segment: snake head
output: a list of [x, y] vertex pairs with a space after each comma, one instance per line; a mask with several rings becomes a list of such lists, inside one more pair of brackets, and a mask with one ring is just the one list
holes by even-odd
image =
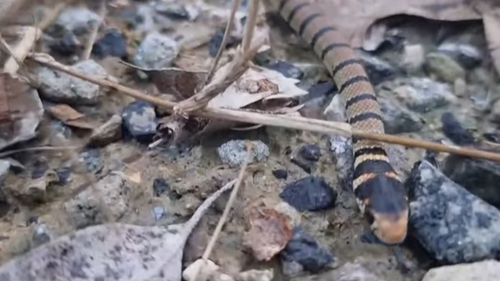
[[379, 213], [371, 211], [371, 213], [373, 220], [371, 224], [371, 229], [375, 236], [382, 242], [388, 245], [393, 245], [402, 243], [405, 239], [407, 234], [408, 216], [408, 208], [398, 213]]

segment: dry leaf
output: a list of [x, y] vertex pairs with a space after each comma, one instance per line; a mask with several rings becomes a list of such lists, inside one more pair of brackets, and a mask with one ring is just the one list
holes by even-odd
[[86, 121], [83, 114], [77, 111], [68, 105], [64, 104], [60, 104], [58, 105], [52, 106], [48, 108], [48, 111], [57, 119], [70, 126], [79, 128], [83, 129], [87, 129], [91, 130], [95, 128], [95, 126]]
[[245, 245], [252, 249], [255, 258], [260, 261], [264, 260], [268, 261], [278, 253], [285, 247], [292, 236], [292, 228], [287, 216], [284, 215], [271, 208], [254, 205], [250, 207], [246, 217], [250, 226], [249, 231], [245, 233]]
[[145, 227], [115, 223], [93, 226], [82, 229], [73, 234], [60, 237], [4, 264], [0, 268], [0, 280], [33, 281], [31, 280], [46, 281], [91, 280], [122, 281], [143, 281], [158, 280], [181, 281], [183, 252], [185, 243], [192, 230], [213, 202], [224, 192], [232, 188], [236, 180], [234, 180], [213, 194], [202, 203], [188, 222], [177, 225], [172, 225], [167, 228], [161, 227]]

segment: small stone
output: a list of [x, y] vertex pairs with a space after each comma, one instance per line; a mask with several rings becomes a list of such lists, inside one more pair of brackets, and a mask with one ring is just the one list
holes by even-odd
[[451, 57], [462, 65], [465, 69], [471, 69], [478, 66], [482, 63], [483, 57], [483, 53], [476, 47], [472, 45], [458, 43], [444, 43], [438, 47], [438, 51]]
[[166, 16], [174, 20], [190, 20], [191, 18], [189, 12], [186, 8], [185, 6], [180, 3], [174, 2], [159, 2], [161, 3], [156, 3], [155, 8], [155, 9], [158, 13]]
[[[209, 48], [209, 55], [214, 58], [217, 54], [220, 47], [221, 46], [224, 34], [224, 31], [218, 31], [212, 38], [209, 42], [208, 44]], [[229, 37], [226, 44], [226, 49], [229, 48], [235, 47], [241, 42], [241, 38], [240, 38], [233, 36], [229, 36]]]
[[108, 56], [121, 58], [123, 59], [127, 57], [127, 44], [126, 39], [122, 33], [117, 30], [113, 29], [106, 33], [103, 37], [95, 42], [92, 48], [92, 54], [93, 54], [100, 58], [108, 57]]
[[176, 41], [169, 37], [155, 32], [154, 32], [147, 35], [141, 43], [138, 49], [134, 59], [135, 64], [139, 67], [149, 69], [158, 69], [170, 67], [177, 56], [179, 51], [179, 47]]
[[313, 169], [314, 169], [314, 164], [309, 161], [303, 159], [299, 157], [293, 157], [293, 155], [290, 159], [291, 162], [299, 167], [306, 172], [306, 173], [311, 174]]
[[358, 56], [360, 59], [366, 71], [369, 78], [373, 85], [377, 85], [384, 81], [388, 80], [394, 77], [396, 73], [396, 71], [394, 67], [384, 60], [374, 56], [367, 52], [363, 51], [357, 51]]
[[72, 32], [76, 35], [80, 35], [89, 32], [95, 25], [103, 23], [100, 16], [94, 12], [84, 7], [80, 6], [81, 7], [73, 7], [63, 10], [59, 15], [54, 24], [54, 25], [58, 27]]
[[423, 278], [422, 281], [447, 281], [451, 280], [456, 281], [495, 281], [499, 280], [500, 265], [500, 261], [490, 260], [486, 260], [473, 263], [444, 266], [434, 268], [428, 271]]
[[62, 38], [50, 43], [49, 46], [50, 50], [60, 55], [66, 56], [70, 56], [76, 54], [82, 46], [81, 42], [78, 39], [73, 33], [67, 32]]
[[235, 277], [235, 281], [269, 281], [273, 280], [274, 274], [274, 273], [273, 269], [269, 269], [265, 270], [250, 270], [238, 273]]
[[62, 184], [61, 185], [69, 183], [71, 180], [71, 169], [66, 167], [62, 167], [64, 168], [59, 168], [55, 170], [56, 173], [59, 180], [58, 184]]
[[299, 79], [299, 80], [304, 76], [303, 72], [292, 64], [282, 61], [276, 61], [266, 65], [266, 68], [268, 68], [276, 71], [281, 73], [284, 76], [288, 78]]
[[105, 146], [113, 142], [120, 140], [122, 137], [122, 121], [123, 121], [121, 116], [115, 114], [105, 123], [93, 131], [88, 144], [95, 146]]
[[[97, 103], [102, 94], [100, 86], [52, 69], [45, 67], [35, 67], [35, 73], [36, 77], [40, 84], [38, 88], [42, 97], [50, 101], [55, 102], [66, 103], [70, 105], [93, 105]], [[69, 67], [75, 71], [106, 79], [110, 78], [105, 69], [93, 60], [86, 60]]]
[[456, 155], [449, 155], [443, 162], [442, 169], [444, 174], [456, 183], [462, 186], [472, 193], [495, 207], [500, 208], [500, 191], [497, 187], [500, 180], [500, 164], [495, 162], [477, 159], [474, 159], [463, 157]]
[[466, 129], [462, 126], [453, 113], [449, 112], [444, 112], [441, 117], [442, 126], [443, 134], [451, 140], [456, 144], [462, 146], [471, 145], [475, 143], [475, 139], [473, 135]]
[[277, 179], [282, 179], [286, 180], [288, 176], [288, 171], [283, 169], [276, 169], [278, 170], [273, 170], [272, 173]]
[[135, 101], [128, 105], [124, 110], [122, 114], [123, 123], [129, 134], [139, 142], [150, 142], [156, 133], [157, 123], [155, 111], [153, 105], [147, 102], [143, 101]]
[[456, 100], [456, 97], [452, 94], [450, 86], [442, 83], [436, 82], [428, 78], [412, 78], [408, 79], [402, 79], [398, 81], [401, 85], [393, 90], [397, 98], [401, 99], [408, 107], [410, 109], [420, 113], [425, 113], [437, 108], [445, 106]]
[[49, 234], [47, 233], [46, 226], [45, 224], [41, 224], [37, 226], [33, 234], [32, 239], [32, 248], [34, 248], [51, 241], [51, 238]]
[[436, 75], [437, 78], [445, 82], [452, 83], [457, 79], [465, 79], [465, 71], [462, 66], [446, 54], [438, 53], [429, 53], [426, 57], [426, 66], [428, 71]]
[[465, 97], [467, 93], [467, 87], [466, 82], [462, 79], [456, 79], [453, 86], [454, 92], [457, 97]]
[[101, 159], [101, 154], [99, 150], [97, 149], [89, 149], [89, 150], [82, 153], [81, 153], [80, 157], [83, 158], [83, 161], [86, 167], [88, 172], [93, 173], [97, 173], [102, 170], [104, 166]]
[[401, 67], [406, 68], [407, 72], [412, 73], [417, 72], [421, 70], [422, 66], [425, 62], [425, 51], [423, 46], [419, 44], [417, 45], [405, 45], [404, 49], [403, 56], [401, 63]]
[[378, 100], [383, 114], [385, 130], [387, 134], [396, 134], [414, 132], [420, 131], [423, 126], [423, 122], [419, 116], [413, 112], [407, 109], [402, 105], [396, 101], [391, 99], [383, 98], [379, 98]]
[[[243, 140], [231, 140], [221, 145], [217, 150], [219, 157], [223, 163], [228, 165], [232, 168], [241, 166], [246, 159], [247, 150], [245, 145], [247, 141]], [[269, 149], [266, 144], [259, 140], [260, 141], [248, 141], [253, 144], [253, 148], [251, 152], [253, 155], [251, 158], [251, 163], [262, 162], [267, 161], [270, 154]]]
[[161, 207], [154, 207], [152, 210], [153, 217], [154, 217], [157, 222], [166, 216], [166, 212], [165, 208]]
[[2, 185], [5, 178], [8, 175], [9, 171], [11, 165], [9, 161], [4, 160], [0, 160], [0, 186]]
[[[65, 209], [74, 225], [78, 229], [97, 224], [107, 222], [104, 220], [108, 218], [115, 221], [122, 217], [129, 209], [129, 204], [132, 188], [125, 176], [119, 173], [110, 173], [95, 184], [93, 188], [89, 188], [80, 193], [73, 199], [64, 204]], [[106, 212], [105, 214], [101, 212]]]
[[176, 192], [172, 190], [170, 185], [165, 179], [161, 178], [156, 178], [153, 183], [153, 188], [154, 196], [159, 197], [166, 195], [172, 200], [176, 200], [180, 199], [181, 195], [180, 197]]
[[321, 150], [319, 146], [315, 144], [309, 144], [301, 147], [299, 151], [299, 155], [306, 160], [311, 161], [317, 162], [320, 159], [321, 155]]
[[352, 139], [347, 137], [341, 136], [332, 136], [329, 140], [329, 144], [332, 157], [332, 161], [334, 165], [336, 170], [339, 183], [343, 190], [352, 190], [354, 156], [353, 152]]
[[464, 188], [449, 179], [428, 161], [424, 160], [414, 166], [408, 185], [410, 198], [410, 226], [414, 230], [413, 234], [420, 243], [438, 262], [448, 264], [466, 263], [491, 258], [498, 257], [500, 250], [500, 211], [469, 192]]
[[196, 278], [197, 281], [204, 281], [208, 280], [210, 276], [216, 272], [220, 266], [216, 265], [212, 260], [207, 259], [206, 263], [202, 260], [204, 259], [199, 259], [194, 262], [188, 266], [184, 270], [182, 274], [183, 279], [187, 281], [195, 281], [195, 274], [197, 274], [198, 278]]
[[290, 277], [297, 276], [303, 272], [299, 271], [306, 271], [312, 273], [317, 273], [334, 265], [336, 258], [324, 247], [318, 244], [314, 237], [307, 233], [300, 227], [296, 227], [292, 237], [285, 248], [280, 254], [281, 261], [283, 265], [284, 274]]
[[280, 194], [280, 198], [301, 212], [308, 211], [318, 211], [333, 208], [335, 205], [337, 197], [337, 192], [327, 184], [322, 177], [309, 176], [286, 185], [284, 190]]

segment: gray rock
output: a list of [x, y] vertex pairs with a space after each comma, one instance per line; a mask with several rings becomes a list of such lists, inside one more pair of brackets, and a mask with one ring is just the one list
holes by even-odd
[[99, 15], [90, 10], [85, 7], [72, 7], [66, 9], [61, 12], [59, 16], [55, 22], [55, 25], [59, 27], [72, 32], [78, 35], [88, 32], [97, 24], [101, 25], [102, 21]]
[[472, 45], [461, 43], [443, 43], [438, 47], [438, 51], [451, 57], [461, 64], [464, 68], [470, 69], [480, 65], [482, 61], [484, 56], [483, 52], [476, 47]]
[[147, 35], [141, 43], [137, 51], [134, 61], [137, 66], [142, 68], [151, 69], [158, 69], [163, 68], [170, 67], [177, 56], [179, 51], [178, 43], [170, 37], [154, 32]]
[[420, 71], [422, 67], [425, 62], [425, 51], [423, 46], [419, 44], [415, 45], [404, 45], [403, 57], [401, 61], [399, 66], [404, 69], [409, 73], [414, 73]]
[[468, 264], [461, 264], [448, 266], [444, 266], [432, 269], [427, 272], [422, 280], [423, 281], [451, 281], [449, 280], [458, 281], [495, 281], [499, 280], [500, 276], [500, 262], [493, 260], [487, 260]]
[[396, 82], [401, 86], [393, 89], [398, 98], [402, 100], [407, 105], [409, 109], [422, 113], [447, 105], [456, 100], [456, 97], [452, 94], [452, 90], [450, 86], [446, 84], [440, 83], [428, 78], [410, 78], [408, 79], [402, 79]]
[[37, 247], [50, 241], [51, 241], [51, 238], [48, 232], [47, 231], [47, 227], [45, 224], [41, 224], [37, 226], [36, 225], [32, 238], [32, 248]]
[[115, 114], [105, 123], [98, 128], [94, 130], [90, 138], [90, 144], [97, 146], [104, 146], [108, 144], [121, 139], [122, 135], [122, 117]]
[[[228, 165], [232, 168], [238, 167], [242, 165], [246, 158], [247, 152], [245, 145], [247, 141], [243, 140], [231, 140], [221, 145], [217, 150], [218, 155], [223, 163]], [[253, 154], [251, 163], [260, 162], [266, 162], [270, 154], [269, 148], [266, 144], [259, 140], [260, 141], [250, 141], [253, 145], [252, 154]]]
[[390, 64], [386, 61], [382, 59], [372, 55], [369, 53], [361, 50], [357, 50], [357, 55], [361, 61], [369, 77], [371, 82], [375, 85], [392, 78], [396, 75], [396, 69]]
[[128, 209], [131, 192], [131, 187], [125, 176], [118, 172], [110, 174], [99, 181], [92, 187], [80, 193], [73, 199], [64, 204], [65, 209], [75, 227], [80, 228], [106, 222], [106, 218], [112, 221], [116, 221], [123, 216]]
[[156, 133], [157, 123], [155, 110], [153, 105], [147, 102], [143, 101], [135, 101], [128, 105], [124, 110], [122, 114], [123, 122], [125, 127], [132, 137], [141, 142], [150, 142]]
[[410, 195], [410, 223], [416, 238], [428, 252], [432, 254], [436, 260], [444, 264], [451, 264], [472, 262], [489, 258], [500, 258], [500, 211], [479, 198], [473, 195], [463, 188], [449, 179], [429, 162], [424, 160], [413, 167], [411, 178], [407, 181]]
[[495, 162], [477, 159], [468, 158], [455, 155], [450, 155], [442, 162], [444, 162], [442, 166], [443, 173], [456, 183], [466, 188], [468, 191], [484, 200], [495, 207], [500, 208], [500, 191], [498, 188], [498, 184], [500, 181], [500, 164]]
[[438, 79], [449, 83], [453, 83], [457, 79], [465, 79], [465, 71], [460, 64], [456, 62], [453, 58], [445, 54], [435, 52], [429, 53], [426, 57], [426, 67], [429, 72], [435, 75]]
[[389, 99], [383, 98], [379, 98], [378, 100], [383, 114], [386, 133], [391, 134], [396, 134], [419, 131], [423, 127], [423, 123], [420, 117], [415, 113], [407, 109], [402, 105], [396, 101]]
[[352, 142], [351, 138], [336, 135], [331, 137], [329, 141], [330, 145], [330, 150], [332, 153], [332, 161], [334, 165], [337, 172], [337, 176], [342, 189], [347, 190], [352, 190], [353, 171], [354, 159]]
[[[45, 67], [37, 67], [35, 70], [36, 77], [40, 83], [39, 91], [43, 98], [53, 102], [58, 102], [76, 105], [93, 105], [97, 103], [102, 94], [100, 86], [49, 68]], [[71, 66], [71, 69], [105, 79], [109, 77], [105, 69], [93, 60], [86, 60]]]
[[0, 160], [0, 187], [3, 182], [6, 176], [8, 175], [10, 168], [11, 165], [9, 161], [4, 160]]
[[311, 276], [307, 278], [301, 280], [314, 281], [373, 281], [385, 281], [379, 278], [367, 269], [361, 265], [356, 263], [347, 263], [339, 268], [316, 276]]

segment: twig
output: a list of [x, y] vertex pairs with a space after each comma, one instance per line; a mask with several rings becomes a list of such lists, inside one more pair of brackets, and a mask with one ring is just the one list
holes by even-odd
[[66, 5], [66, 2], [60, 2], [51, 10], [50, 14], [43, 18], [43, 20], [38, 24], [38, 28], [43, 31], [44, 30], [52, 24], [56, 19], [62, 10]]
[[250, 43], [252, 39], [254, 32], [256, 24], [256, 20], [258, 15], [259, 5], [260, 0], [250, 0], [250, 4], [247, 16], [245, 32], [242, 43], [243, 49], [245, 52], [250, 47]]
[[[324, 133], [329, 134], [340, 134], [348, 137], [352, 136], [381, 142], [425, 149], [433, 151], [443, 152], [500, 162], [500, 154], [477, 150], [469, 148], [451, 147], [436, 143], [404, 137], [353, 130], [347, 123], [327, 121], [323, 120], [292, 116], [266, 114], [221, 108], [206, 107], [191, 114], [205, 118], [223, 119], [254, 124], [258, 124]], [[28, 58], [45, 66], [93, 83], [105, 87], [113, 89], [120, 93], [161, 106], [172, 112], [176, 103], [154, 97], [143, 93], [137, 90], [103, 79], [76, 71], [52, 60], [48, 60], [46, 55], [42, 55], [30, 54]]]
[[231, 11], [226, 27], [221, 44], [218, 50], [217, 54], [215, 58], [212, 66], [210, 70], [209, 71], [205, 84], [209, 83], [213, 77], [216, 68], [219, 62], [223, 52], [225, 49], [232, 28], [234, 23], [235, 15], [241, 3], [241, 0], [234, 0]]
[[42, 32], [38, 28], [34, 27], [27, 27], [24, 33], [22, 38], [14, 49], [11, 49], [2, 38], [2, 42], [3, 47], [7, 49], [11, 56], [4, 64], [4, 72], [12, 74], [16, 73], [27, 55], [33, 48], [35, 44], [40, 37]]
[[[98, 31], [100, 26], [100, 22], [97, 22], [89, 36], [88, 40], [87, 40], [85, 48], [81, 58], [83, 60], [87, 60], [90, 58], [93, 47], [94, 44], [97, 37]], [[103, 22], [105, 17], [106, 11], [106, 0], [101, 0], [99, 12], [99, 17], [100, 17]]]
[[[205, 265], [216, 243], [221, 231], [223, 226], [227, 219], [229, 212], [233, 205], [242, 182], [245, 173], [249, 162], [251, 162], [252, 155], [252, 144], [248, 143], [246, 145], [247, 149], [247, 153], [246, 158], [242, 165], [238, 178], [231, 193], [221, 217], [219, 220], [215, 230], [202, 256], [203, 265]], [[193, 281], [196, 281], [196, 279], [200, 269], [200, 267], [198, 267], [193, 276]]]
[[55, 151], [73, 149], [77, 149], [81, 147], [77, 146], [64, 146], [58, 147], [48, 146], [45, 146], [41, 147], [35, 147], [25, 148], [13, 150], [2, 152], [0, 154], [0, 158], [3, 158], [11, 155], [14, 154], [22, 152], [41, 151]]
[[206, 106], [211, 99], [222, 92], [239, 78], [249, 67], [248, 61], [253, 57], [264, 43], [264, 38], [257, 38], [250, 48], [245, 52], [240, 48], [234, 60], [220, 68], [215, 74], [211, 82], [207, 85], [198, 93], [178, 103], [174, 108], [174, 112], [187, 113], [198, 110]]

